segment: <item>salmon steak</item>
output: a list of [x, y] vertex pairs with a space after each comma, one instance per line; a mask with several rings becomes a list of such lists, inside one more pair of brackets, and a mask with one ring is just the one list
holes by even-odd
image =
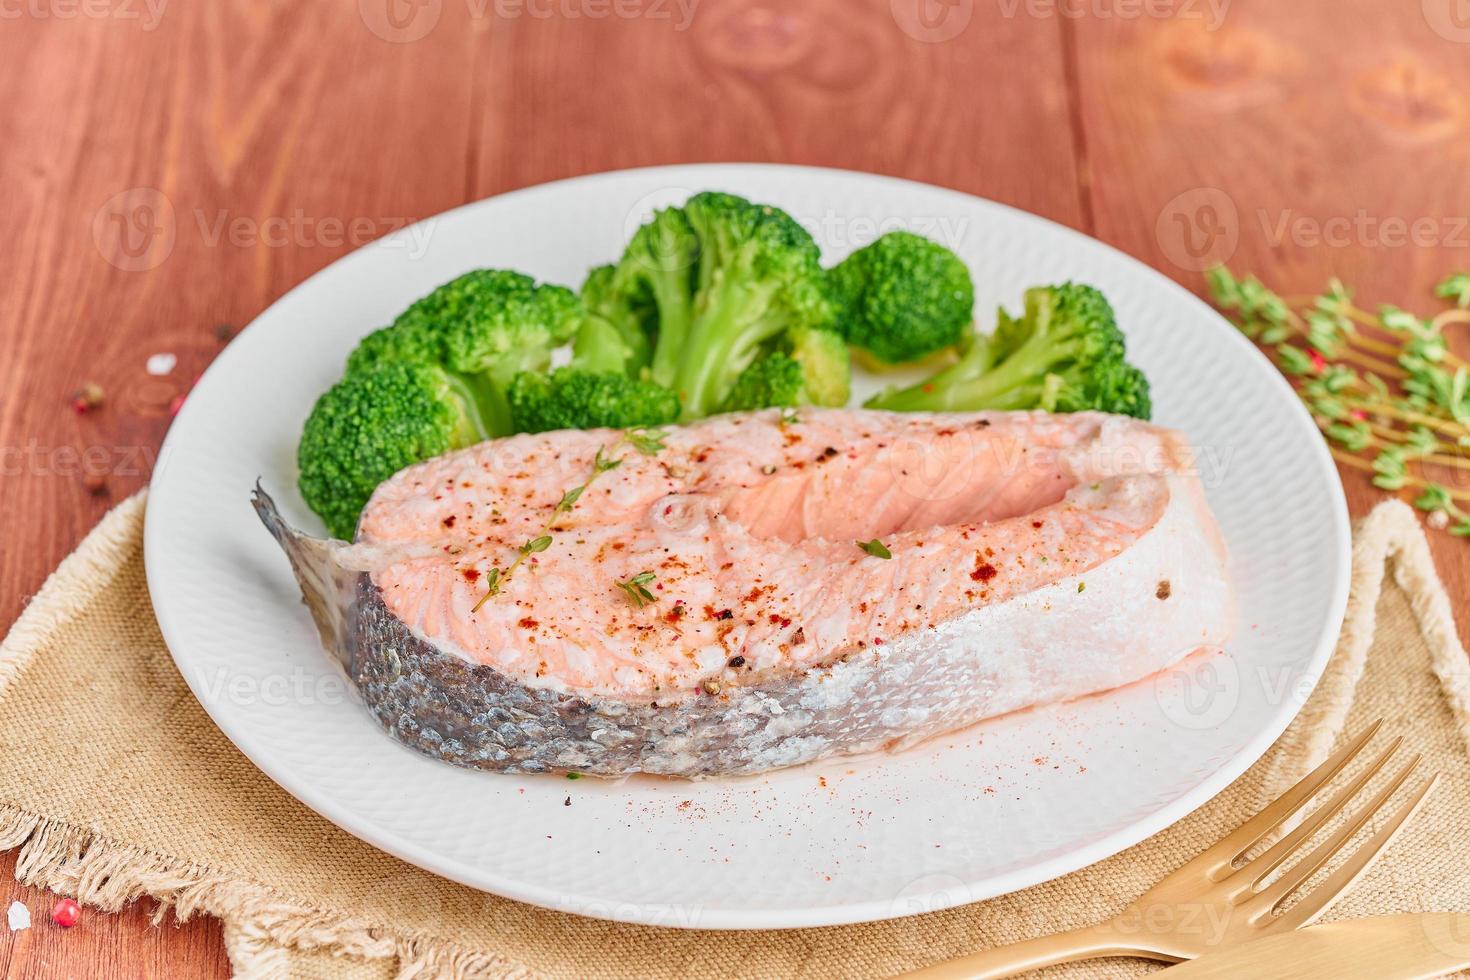
[[1108, 690], [1147, 677], [1202, 649], [1222, 648], [1236, 619], [1226, 552], [1182, 435], [1128, 418], [1091, 413], [898, 414], [877, 411], [804, 409], [726, 415], [658, 432], [557, 431], [490, 441], [406, 468], [383, 483], [365, 506], [354, 543], [305, 536], [284, 523], [268, 495], [256, 488], [256, 510], [287, 553], [324, 642], [341, 660], [371, 713], [395, 739], [427, 755], [471, 768], [514, 773], [573, 772], [612, 777], [639, 772], [691, 778], [764, 772], [831, 756], [902, 747], [1004, 713]]

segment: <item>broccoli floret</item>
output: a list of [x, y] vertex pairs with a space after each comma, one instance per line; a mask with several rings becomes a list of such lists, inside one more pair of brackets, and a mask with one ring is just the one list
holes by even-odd
[[825, 330], [801, 329], [788, 332], [780, 347], [759, 357], [737, 377], [722, 407], [723, 411], [756, 410], [769, 407], [791, 407], [811, 404], [834, 407], [845, 405], [850, 397], [850, 357], [846, 343], [836, 334]]
[[656, 341], [652, 349], [650, 372], [653, 380], [668, 387], [673, 382], [691, 327], [695, 297], [693, 286], [701, 247], [684, 209], [672, 208], [659, 211], [635, 232], [611, 276], [607, 291], [611, 298]]
[[777, 351], [757, 359], [738, 376], [722, 407], [723, 411], [746, 411], [772, 407], [792, 407], [806, 402], [805, 380], [801, 365], [790, 355]]
[[803, 403], [832, 407], [844, 407], [850, 399], [851, 357], [846, 343], [840, 335], [830, 330], [799, 328], [788, 332], [786, 336], [790, 356], [796, 360], [802, 368], [805, 393]]
[[972, 335], [959, 361], [909, 389], [885, 391], [868, 402], [869, 407], [901, 411], [958, 411], [1044, 409], [1052, 411], [1098, 410], [1148, 419], [1151, 407], [1146, 377], [1125, 360], [1126, 348], [1111, 307], [1101, 293], [1090, 286], [1068, 283], [1060, 286], [1035, 288], [1026, 292], [1024, 317], [1015, 319], [1002, 312], [996, 332], [990, 337]]
[[393, 324], [365, 337], [348, 359], [348, 374], [385, 362], [440, 366], [467, 378], [484, 378], [490, 384], [480, 388], [483, 417], [492, 436], [511, 432], [509, 409], [503, 392], [517, 372], [546, 369], [552, 349], [570, 339], [586, 316], [577, 294], [561, 286], [539, 285], [529, 277], [512, 271], [486, 269], [470, 272], [441, 286], [409, 307]]
[[924, 237], [904, 231], [890, 232], [850, 255], [827, 273], [829, 291], [837, 308], [837, 328], [851, 344], [889, 365], [918, 360], [935, 351], [958, 344], [972, 325], [974, 297], [970, 272], [962, 260], [947, 248]]
[[664, 425], [675, 421], [679, 414], [679, 400], [673, 392], [654, 383], [631, 378], [624, 374], [587, 371], [565, 366], [547, 373], [528, 372], [518, 375], [511, 384], [508, 396], [516, 430], [533, 433], [560, 429], [623, 428]]
[[602, 317], [589, 315], [584, 321], [574, 343], [571, 364], [548, 373], [533, 371], [517, 375], [511, 384], [508, 396], [515, 431], [538, 432], [559, 429], [608, 427], [619, 428], [663, 425], [678, 419], [680, 404], [675, 393], [653, 382], [632, 376], [629, 365], [634, 354], [615, 327]]
[[433, 366], [387, 362], [358, 368], [321, 395], [306, 422], [298, 449], [299, 485], [305, 501], [323, 519], [333, 537], [352, 539], [361, 510], [379, 483], [406, 466], [489, 438], [480, 414], [480, 395], [473, 383]]
[[769, 349], [769, 343], [790, 329], [828, 326], [832, 316], [816, 244], [808, 233], [784, 211], [727, 194], [707, 192], [693, 196], [682, 209], [663, 210], [639, 230], [613, 277], [639, 286], [624, 293], [636, 304], [638, 295], [649, 297], [659, 316], [650, 378], [678, 393], [683, 406], [681, 418], [691, 420], [721, 410], [742, 371]]
[[590, 270], [581, 290], [583, 305], [589, 316], [600, 318], [615, 330], [625, 351], [624, 366], [629, 374], [635, 374], [648, 366], [652, 356], [652, 337], [657, 326], [657, 312], [651, 298], [638, 289], [625, 289], [617, 279], [617, 266], [603, 265]]

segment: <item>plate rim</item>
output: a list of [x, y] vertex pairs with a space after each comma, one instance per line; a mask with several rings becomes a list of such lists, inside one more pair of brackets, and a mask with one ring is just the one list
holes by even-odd
[[[167, 602], [159, 603], [155, 584], [164, 578], [152, 557], [160, 552], [166, 518], [155, 507], [146, 507], [143, 540], [145, 572], [155, 617], [172, 660], [202, 708], [229, 741], [282, 790], [348, 834], [417, 867], [472, 888], [557, 911], [620, 922], [680, 929], [713, 930], [757, 930], [835, 926], [888, 920], [984, 901], [1052, 880], [1097, 863], [1159, 833], [1201, 808], [1260, 759], [1301, 711], [1307, 697], [1283, 699], [1259, 732], [1191, 789], [1133, 823], [1052, 857], [971, 882], [927, 891], [923, 908], [903, 909], [884, 899], [778, 909], [701, 909], [696, 922], [668, 911], [689, 907], [680, 903], [640, 903], [583, 892], [575, 897], [585, 910], [569, 911], [565, 891], [532, 884], [441, 857], [423, 845], [363, 822], [353, 813], [275, 763], [250, 737], [248, 727], [231, 724], [226, 713], [216, 711], [174, 648], [183, 644], [182, 630]], [[1246, 355], [1289, 393], [1292, 387], [1266, 356], [1201, 298], [1149, 264], [1105, 242], [1039, 214], [953, 188], [875, 172], [782, 163], [727, 161], [662, 165], [597, 172], [533, 184], [469, 202], [426, 217], [400, 231], [461, 214], [490, 203], [554, 192], [572, 185], [622, 177], [667, 177], [682, 186], [693, 175], [733, 170], [859, 179], [958, 196], [968, 205], [996, 209], [1045, 224], [1081, 247], [1104, 251], [1131, 266], [1158, 288], [1169, 290], [1225, 329]], [[1345, 618], [1351, 574], [1351, 533], [1345, 490], [1324, 440], [1313, 438], [1312, 456], [1330, 488], [1332, 537], [1338, 554], [1327, 615], [1303, 672], [1314, 691], [1333, 652]], [[372, 241], [319, 268], [262, 309], [211, 362], [194, 384], [201, 385], [239, 353], [241, 338], [261, 319], [315, 282], [372, 249]], [[172, 425], [160, 448], [159, 460], [171, 459], [175, 429]], [[169, 468], [163, 464], [149, 478], [150, 499]], [[1294, 420], [1317, 429], [1303, 405], [1295, 405]], [[187, 399], [179, 415], [191, 410]]]

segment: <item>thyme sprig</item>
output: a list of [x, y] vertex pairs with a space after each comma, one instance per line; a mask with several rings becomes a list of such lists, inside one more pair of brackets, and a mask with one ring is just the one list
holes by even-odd
[[1340, 462], [1372, 473], [1373, 484], [1386, 491], [1418, 490], [1413, 505], [1429, 514], [1430, 524], [1460, 536], [1470, 536], [1469, 492], [1431, 480], [1427, 466], [1470, 471], [1470, 364], [1449, 350], [1444, 328], [1457, 323], [1470, 323], [1470, 272], [1452, 275], [1436, 286], [1435, 295], [1456, 305], [1427, 320], [1398, 307], [1386, 304], [1373, 314], [1356, 305], [1348, 288], [1334, 278], [1324, 293], [1310, 297], [1281, 297], [1253, 276], [1239, 279], [1223, 266], [1207, 274], [1214, 303], [1228, 313], [1246, 336], [1272, 349], [1279, 367], [1296, 381], [1296, 388]]
[[624, 581], [616, 581], [615, 585], [629, 595], [636, 607], [641, 608], [648, 604], [656, 602], [657, 598], [646, 586], [657, 578], [653, 571], [644, 571]]
[[643, 455], [654, 456], [665, 448], [666, 430], [654, 428], [636, 428], [623, 431], [614, 444], [597, 448], [588, 478], [581, 484], [565, 490], [543, 523], [540, 534], [519, 546], [515, 557], [505, 569], [492, 568], [486, 577], [486, 592], [470, 610], [477, 613], [488, 600], [501, 592], [514, 573], [529, 556], [548, 550], [553, 542], [556, 525], [563, 515], [570, 513], [582, 496], [598, 477], [621, 466], [625, 458], [616, 454], [625, 444]]

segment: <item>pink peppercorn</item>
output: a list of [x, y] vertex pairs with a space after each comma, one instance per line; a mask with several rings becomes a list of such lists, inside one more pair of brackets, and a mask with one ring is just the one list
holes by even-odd
[[70, 928], [78, 922], [81, 910], [78, 904], [70, 899], [62, 899], [54, 907], [51, 914], [52, 921], [63, 928]]

